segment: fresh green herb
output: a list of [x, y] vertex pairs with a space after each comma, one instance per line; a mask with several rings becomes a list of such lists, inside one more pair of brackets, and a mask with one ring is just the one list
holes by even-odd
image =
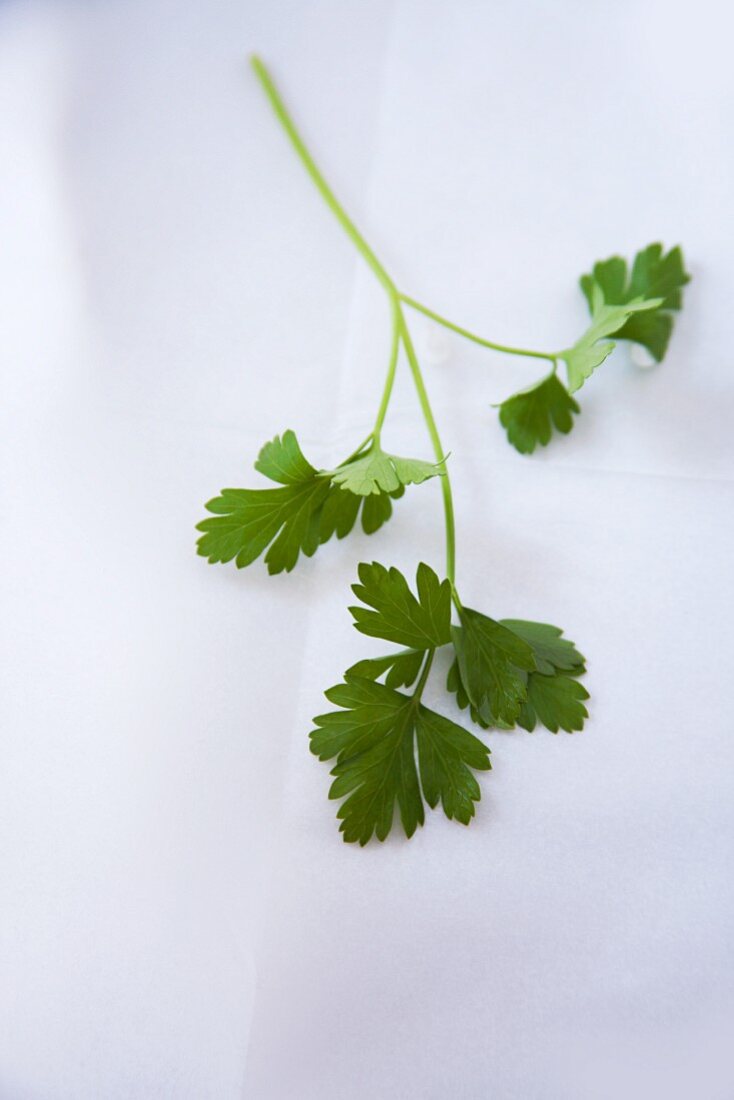
[[[665, 255], [662, 244], [652, 244], [637, 254], [628, 280], [626, 260], [618, 256], [595, 264], [592, 274], [581, 276], [580, 284], [589, 306], [593, 321], [571, 348], [546, 356], [553, 364], [553, 371], [538, 383], [508, 398], [499, 406], [501, 423], [505, 427], [510, 443], [523, 453], [531, 453], [538, 444], [545, 445], [550, 441], [553, 426], [566, 435], [572, 428], [572, 414], [581, 412], [577, 402], [571, 397], [614, 350], [615, 340], [625, 340], [645, 346], [659, 363], [664, 358], [673, 328], [672, 312], [682, 308], [682, 287], [691, 280], [685, 270], [681, 249], [676, 247]], [[564, 386], [557, 375], [558, 361], [565, 362], [568, 384]]]
[[[360, 564], [353, 592], [359, 602], [350, 608], [355, 628], [362, 634], [401, 647], [382, 656], [367, 656], [346, 670], [342, 682], [324, 693], [336, 709], [315, 718], [310, 749], [320, 759], [333, 761], [330, 798], [343, 799], [337, 813], [344, 841], [365, 844], [374, 836], [383, 841], [393, 828], [396, 810], [408, 838], [425, 822], [425, 806], [442, 806], [446, 816], [466, 825], [472, 820], [481, 791], [474, 772], [490, 769], [489, 748], [462, 726], [423, 705], [422, 698], [438, 650], [450, 647], [453, 652], [445, 688], [480, 729], [546, 726], [552, 733], [582, 729], [589, 695], [578, 679], [585, 671], [585, 659], [557, 627], [541, 623], [495, 618], [462, 605], [456, 583], [454, 510], [449, 469], [407, 321], [408, 308], [476, 343], [501, 353], [544, 360], [551, 367], [538, 382], [500, 404], [500, 420], [512, 445], [523, 454], [549, 442], [554, 429], [567, 435], [580, 408], [572, 396], [614, 349], [613, 337], [643, 343], [659, 361], [664, 356], [687, 276], [679, 248], [666, 253], [654, 243], [636, 256], [629, 278], [625, 261], [617, 256], [598, 264], [580, 282], [591, 311], [591, 323], [575, 344], [560, 352], [534, 351], [489, 341], [457, 325], [401, 292], [331, 190], [303, 141], [261, 60], [252, 58], [253, 69], [295, 151], [327, 205], [384, 290], [391, 308], [392, 338], [386, 376], [371, 432], [346, 459], [332, 469], [318, 469], [306, 459], [292, 430], [264, 445], [254, 466], [276, 488], [225, 489], [206, 505], [210, 515], [199, 524], [198, 552], [210, 561], [247, 566], [263, 554], [270, 574], [293, 570], [301, 554], [309, 557], [334, 535], [341, 540], [352, 531], [359, 517], [365, 533], [375, 533], [391, 516], [393, 502], [409, 488], [438, 476], [442, 491], [446, 546], [444, 578], [423, 562], [418, 566], [414, 590], [400, 571], [374, 562]], [[400, 457], [382, 450], [381, 435], [401, 354], [410, 370], [434, 459]], [[566, 367], [567, 385], [557, 376], [560, 362]]]
[[634, 314], [656, 309], [662, 304], [662, 299], [636, 299], [625, 305], [610, 305], [605, 302], [603, 292], [599, 286], [593, 286], [592, 291], [592, 322], [586, 331], [572, 347], [558, 353], [558, 357], [566, 363], [569, 392], [573, 393], [581, 387], [591, 374], [609, 355], [615, 346], [612, 340], [604, 339], [621, 330]]
[[590, 696], [576, 678], [585, 672], [585, 660], [570, 640], [563, 638], [561, 630], [548, 624], [505, 619], [503, 625], [521, 637], [531, 646], [536, 666], [527, 676], [527, 697], [523, 700], [517, 721], [525, 730], [532, 731], [539, 722], [554, 733], [561, 729], [570, 732], [582, 729], [584, 720], [589, 715], [583, 703]]
[[345, 677], [357, 677], [373, 680], [377, 680], [384, 676], [386, 685], [395, 688], [403, 686], [409, 687], [417, 680], [423, 665], [425, 654], [423, 650], [406, 649], [381, 657], [363, 659], [351, 666], [345, 673]]
[[479, 739], [457, 724], [420, 704], [420, 687], [409, 696], [380, 683], [355, 677], [326, 691], [327, 700], [342, 708], [314, 718], [317, 728], [311, 735], [311, 749], [322, 761], [336, 758], [329, 798], [346, 798], [337, 812], [344, 841], [365, 844], [374, 836], [383, 841], [392, 829], [396, 804], [405, 835], [411, 837], [419, 825], [424, 825], [424, 799], [432, 809], [441, 802], [446, 816], [467, 825], [474, 814], [474, 803], [480, 799], [480, 788], [472, 771], [490, 769], [489, 750]]
[[435, 649], [449, 643], [451, 639], [451, 586], [448, 580], [440, 581], [432, 569], [423, 563], [419, 565], [416, 578], [418, 597], [414, 596], [402, 574], [395, 568], [388, 569], [375, 562], [370, 565], [362, 563], [358, 570], [360, 583], [353, 585], [352, 591], [366, 607], [350, 606], [356, 629], [366, 635], [379, 638], [419, 650]]
[[293, 570], [301, 552], [309, 556], [334, 535], [341, 539], [352, 531], [361, 506], [363, 530], [371, 534], [392, 516], [391, 500], [402, 496], [405, 485], [421, 482], [442, 472], [442, 465], [386, 455], [374, 441], [369, 450], [349, 459], [333, 471], [316, 470], [303, 456], [294, 432], [289, 430], [263, 447], [255, 464], [257, 470], [283, 487], [275, 489], [225, 489], [205, 506], [214, 515], [197, 525], [203, 534], [198, 543], [198, 552], [212, 563], [235, 561], [238, 568], [251, 564], [269, 546], [265, 559], [270, 574]]
[[500, 420], [507, 433], [509, 442], [521, 453], [532, 453], [537, 444], [548, 445], [554, 428], [565, 435], [573, 428], [572, 414], [580, 413], [580, 407], [560, 381], [554, 371], [539, 383], [519, 392], [500, 405]]
[[[336, 759], [330, 798], [349, 796], [338, 811], [344, 840], [364, 844], [375, 834], [381, 841], [390, 833], [397, 804], [404, 831], [409, 838], [424, 821], [423, 798], [432, 809], [441, 802], [447, 816], [468, 825], [481, 792], [472, 771], [490, 769], [488, 748], [462, 727], [420, 703], [436, 649], [451, 643], [451, 586], [423, 562], [417, 567], [415, 596], [401, 572], [376, 563], [359, 565], [359, 582], [352, 590], [365, 607], [350, 607], [356, 628], [365, 634], [410, 647], [391, 656], [361, 661], [346, 672], [344, 683], [325, 692], [328, 700], [345, 709], [319, 716], [314, 720], [318, 728], [311, 734], [311, 749], [321, 760]], [[418, 679], [417, 686], [410, 696], [395, 691], [395, 686], [410, 686]], [[386, 684], [376, 682], [386, 673]]]
[[537, 667], [531, 646], [519, 636], [493, 619], [469, 608], [459, 607], [460, 626], [453, 627], [452, 634], [461, 683], [470, 703], [487, 727], [511, 728], [516, 722], [521, 705], [526, 696], [526, 673]]
[[632, 316], [610, 335], [645, 346], [659, 363], [666, 354], [673, 327], [672, 311], [679, 311], [682, 307], [682, 289], [691, 279], [685, 270], [683, 256], [680, 247], [673, 248], [666, 255], [660, 243], [650, 245], [636, 255], [629, 280], [625, 259], [616, 256], [595, 265], [592, 273], [581, 277], [580, 284], [593, 316], [596, 312], [595, 297], [599, 288], [607, 305], [625, 305], [637, 300], [657, 300], [657, 305], [645, 313]]

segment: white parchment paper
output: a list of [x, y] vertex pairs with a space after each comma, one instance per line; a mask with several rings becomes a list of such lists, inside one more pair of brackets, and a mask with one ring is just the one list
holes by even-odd
[[[732, 85], [726, 10], [720, 3], [510, 4], [411, 0], [271, 2], [112, 0], [108, 4], [10, 3], [0, 9], [2, 287], [2, 669], [0, 1091], [3, 1100], [228, 1100], [613, 1100], [657, 1096], [729, 1100], [734, 1089], [728, 1047], [734, 1008], [732, 848], [734, 740], [729, 702], [733, 550], [731, 301]], [[586, 309], [575, 280], [596, 259], [657, 240], [683, 244], [694, 277], [664, 366], [643, 372], [620, 349], [580, 394], [583, 412], [571, 436], [528, 458], [509, 448], [490, 405], [536, 377], [536, 369], [448, 338], [445, 363], [424, 366], [456, 487], [459, 585], [467, 603], [493, 614], [559, 623], [588, 656], [592, 716], [582, 735], [490, 733], [493, 764], [475, 822], [467, 831], [434, 813], [416, 837], [355, 850], [339, 840], [326, 770], [306, 749], [311, 717], [349, 662], [377, 649], [352, 629], [346, 607], [358, 560], [375, 558], [411, 572], [419, 559], [442, 568], [442, 516], [435, 482], [409, 492], [382, 533], [327, 546], [290, 576], [208, 567], [192, 550], [203, 502], [224, 485], [256, 484], [251, 464], [262, 441], [291, 426], [314, 462], [330, 464], [359, 441], [372, 424], [389, 348], [386, 304], [289, 151], [245, 62], [253, 48], [264, 55], [330, 180], [402, 287], [469, 328], [524, 346], [563, 347], [581, 331]], [[400, 372], [384, 441], [400, 453], [430, 455], [406, 369]], [[419, 353], [431, 348], [427, 323], [414, 319]], [[448, 707], [438, 677], [429, 695]]]

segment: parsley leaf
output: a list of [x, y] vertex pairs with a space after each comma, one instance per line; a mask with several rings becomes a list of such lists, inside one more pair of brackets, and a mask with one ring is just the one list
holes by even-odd
[[392, 493], [377, 496], [361, 497], [347, 491], [332, 486], [323, 506], [320, 519], [320, 542], [324, 543], [335, 534], [340, 540], [350, 533], [353, 528], [361, 507], [361, 524], [365, 534], [373, 534], [392, 516], [392, 500], [400, 498], [405, 492], [402, 488]]
[[592, 316], [591, 324], [573, 346], [548, 357], [565, 361], [569, 387], [564, 387], [554, 372], [535, 385], [512, 396], [500, 405], [500, 421], [505, 428], [510, 442], [520, 453], [531, 453], [538, 444], [545, 445], [550, 441], [553, 425], [559, 432], [568, 433], [573, 425], [572, 414], [581, 411], [572, 396], [613, 351], [615, 344], [609, 337], [630, 340], [645, 346], [659, 362], [665, 356], [673, 326], [673, 312], [682, 308], [682, 288], [691, 280], [685, 269], [681, 249], [676, 247], [665, 254], [662, 245], [655, 243], [637, 253], [629, 277], [626, 260], [617, 256], [595, 264], [592, 273], [581, 276], [580, 284]]
[[490, 726], [513, 726], [518, 716], [521, 704], [526, 697], [526, 672], [536, 668], [536, 663], [531, 645], [517, 634], [493, 619], [469, 608], [462, 607], [459, 613], [461, 626], [451, 628], [461, 682], [467, 697], [481, 719]]
[[282, 437], [278, 436], [263, 446], [254, 465], [257, 470], [273, 481], [286, 485], [292, 485], [307, 481], [316, 477], [318, 472], [305, 458], [301, 450], [294, 432], [290, 429], [285, 431]]
[[367, 679], [351, 678], [324, 693], [339, 709], [314, 718], [316, 728], [310, 735], [311, 751], [322, 760], [336, 759], [329, 798], [345, 798], [337, 813], [344, 841], [364, 846], [374, 834], [382, 842], [391, 831], [396, 805], [405, 834], [410, 837], [425, 820], [423, 797], [432, 809], [441, 801], [446, 815], [468, 825], [474, 813], [474, 803], [480, 799], [480, 789], [472, 770], [489, 770], [489, 750], [472, 734], [420, 704], [415, 696], [407, 696], [384, 685]]
[[378, 563], [360, 563], [358, 571], [360, 583], [352, 586], [353, 592], [366, 607], [350, 606], [356, 629], [367, 635], [384, 639], [414, 649], [436, 648], [450, 642], [451, 588], [448, 580], [440, 581], [434, 571], [423, 562], [418, 567], [416, 576], [418, 597], [414, 596], [402, 574], [395, 568], [388, 569]]
[[595, 283], [590, 289], [590, 303], [593, 321], [580, 339], [570, 348], [558, 353], [557, 357], [565, 361], [568, 375], [568, 389], [571, 394], [579, 389], [591, 374], [608, 356], [614, 348], [614, 342], [603, 338], [618, 332], [633, 315], [656, 309], [662, 304], [663, 298], [646, 299], [639, 297], [622, 304], [607, 304], [601, 287]]
[[[372, 495], [366, 498], [357, 498], [363, 501], [361, 515], [362, 528], [366, 534], [371, 534], [377, 531], [390, 517], [392, 513], [391, 499], [399, 499], [405, 491], [401, 488], [390, 494], [377, 496]], [[342, 495], [350, 496], [347, 490], [341, 490]]]
[[508, 441], [521, 453], [532, 453], [537, 445], [547, 445], [551, 437], [553, 428], [567, 435], [573, 425], [572, 414], [581, 412], [579, 407], [554, 372], [535, 385], [517, 393], [499, 405], [500, 420], [507, 433]]
[[481, 796], [479, 785], [471, 770], [490, 770], [489, 750], [481, 741], [462, 727], [420, 704], [416, 727], [421, 784], [426, 801], [431, 808], [435, 808], [440, 800], [447, 817], [468, 825], [475, 812], [474, 803], [479, 801]]
[[563, 637], [563, 630], [549, 624], [523, 620], [503, 619], [501, 624], [521, 637], [532, 647], [537, 671], [546, 675], [552, 674], [555, 670], [573, 670], [584, 671], [585, 659], [570, 640]]
[[428, 479], [443, 473], [442, 465], [415, 459], [404, 458], [386, 453], [378, 446], [374, 445], [367, 453], [340, 467], [331, 473], [332, 481], [355, 494], [362, 496], [374, 494], [394, 492], [410, 484], [419, 484]]
[[206, 504], [207, 510], [215, 515], [198, 524], [197, 529], [205, 533], [198, 541], [198, 552], [212, 563], [234, 561], [239, 568], [249, 565], [269, 546], [265, 559], [271, 574], [294, 568], [301, 551], [307, 556], [313, 555], [321, 541], [319, 523], [322, 508], [330, 490], [328, 480], [314, 478], [275, 489], [267, 490], [226, 489]]
[[575, 679], [586, 671], [584, 658], [569, 639], [563, 638], [559, 628], [547, 624], [517, 620], [503, 620], [503, 624], [528, 642], [532, 647], [537, 669], [529, 672], [527, 680], [527, 698], [523, 703], [517, 720], [519, 725], [532, 732], [538, 721], [552, 732], [581, 730], [588, 713], [583, 703], [589, 696], [587, 690]]
[[581, 276], [580, 285], [593, 314], [594, 311], [594, 285], [599, 287], [607, 304], [623, 304], [639, 298], [660, 300], [654, 309], [630, 317], [610, 335], [644, 345], [658, 362], [662, 361], [666, 353], [673, 327], [673, 312], [682, 309], [682, 289], [692, 278], [685, 270], [683, 255], [679, 246], [665, 253], [662, 244], [654, 242], [637, 253], [628, 279], [627, 262], [621, 257], [615, 256], [595, 264], [592, 273]]
[[373, 681], [356, 679], [333, 687], [325, 693], [329, 701], [344, 709], [317, 716], [313, 721], [317, 727], [310, 735], [311, 751], [322, 760], [337, 758], [331, 774], [336, 776], [329, 792], [329, 798], [348, 797], [338, 810], [344, 841], [366, 844], [374, 833], [382, 841], [391, 831], [396, 802], [405, 834], [410, 837], [424, 821], [424, 811], [414, 754], [415, 707], [411, 698]]
[[567, 675], [556, 672], [551, 676], [533, 672], [528, 676], [527, 699], [523, 704], [518, 719], [518, 724], [529, 731], [534, 730], [537, 720], [554, 734], [560, 729], [570, 732], [581, 730], [588, 713], [583, 701], [589, 698], [587, 690], [571, 674]]
[[[584, 659], [571, 641], [563, 637], [561, 629], [547, 624], [510, 619], [493, 624], [510, 632], [530, 647], [534, 667], [504, 669], [504, 673], [513, 690], [513, 702], [502, 710], [492, 708], [492, 704], [476, 703], [467, 688], [459, 652], [448, 673], [447, 689], [456, 694], [457, 705], [462, 709], [469, 707], [472, 720], [483, 728], [494, 727], [508, 729], [517, 724], [528, 730], [533, 730], [538, 721], [554, 733], [561, 729], [570, 731], [582, 729], [587, 712], [583, 702], [590, 696], [576, 678], [585, 672]], [[495, 656], [487, 658], [483, 672], [486, 677], [489, 667], [494, 667], [495, 677], [503, 674], [502, 664]], [[486, 616], [482, 625], [484, 632], [496, 637], [496, 632], [486, 628]]]
[[264, 445], [255, 464], [256, 469], [281, 487], [269, 489], [225, 489], [205, 506], [212, 515], [196, 526], [203, 533], [197, 542], [198, 552], [212, 563], [235, 561], [238, 568], [249, 565], [269, 547], [265, 559], [270, 574], [293, 570], [301, 553], [311, 557], [318, 547], [335, 535], [340, 539], [351, 533], [361, 509], [361, 523], [366, 534], [375, 533], [392, 515], [392, 501], [404, 493], [401, 482], [392, 490], [365, 497], [335, 483], [331, 473], [315, 469], [303, 455], [294, 432], [289, 430]]
[[406, 649], [383, 657], [363, 659], [349, 668], [345, 674], [346, 678], [358, 677], [373, 680], [377, 680], [386, 674], [385, 679], [387, 686], [397, 688], [403, 686], [411, 686], [419, 676], [425, 656], [425, 650]]

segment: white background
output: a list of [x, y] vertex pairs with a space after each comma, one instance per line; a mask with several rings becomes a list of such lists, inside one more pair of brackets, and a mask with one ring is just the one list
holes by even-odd
[[[734, 741], [731, 701], [734, 423], [731, 340], [734, 161], [730, 16], [724, 3], [381, 0], [117, 0], [80, 4], [62, 2], [0, 6], [0, 289], [3, 637], [0, 790], [0, 1097], [4, 1100], [440, 1100], [610, 1100], [660, 1097], [729, 1100], [734, 1093], [729, 1037], [734, 1018], [732, 846]], [[619, 350], [581, 393], [583, 412], [572, 435], [529, 459], [509, 448], [489, 405], [536, 377], [537, 369], [449, 339], [446, 363], [425, 366], [456, 488], [459, 587], [466, 602], [491, 614], [559, 623], [588, 655], [592, 716], [582, 735], [495, 734], [478, 817], [468, 831], [433, 814], [418, 836], [358, 850], [340, 843], [325, 768], [306, 751], [310, 719], [347, 664], [376, 648], [350, 628], [346, 606], [357, 560], [373, 557], [411, 571], [420, 558], [442, 568], [441, 496], [435, 482], [408, 493], [381, 534], [328, 545], [288, 577], [207, 565], [193, 553], [193, 527], [220, 486], [260, 483], [250, 466], [262, 442], [292, 426], [315, 465], [337, 462], [370, 430], [389, 345], [385, 302], [294, 159], [245, 63], [251, 49], [264, 55], [331, 180], [404, 290], [495, 339], [549, 348], [573, 341], [586, 318], [576, 279], [594, 259], [659, 240], [684, 243], [693, 278], [665, 365], [643, 373]], [[402, 370], [384, 441], [398, 452], [429, 456], [414, 397]], [[429, 698], [453, 714], [437, 677]], [[428, 327], [415, 319], [419, 351], [429, 343]]]

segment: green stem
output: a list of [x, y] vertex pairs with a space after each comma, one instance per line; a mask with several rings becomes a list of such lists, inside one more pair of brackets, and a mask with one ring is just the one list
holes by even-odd
[[[400, 334], [413, 378], [422, 412], [427, 426], [437, 463], [442, 463], [445, 457], [440, 438], [413, 343], [402, 309], [398, 303], [398, 311]], [[440, 479], [443, 497], [446, 537], [446, 573], [453, 590], [455, 586], [455, 526], [452, 490], [448, 471], [444, 466], [444, 471]]]
[[354, 223], [343, 208], [332, 191], [303, 141], [278, 92], [265, 65], [257, 55], [252, 55], [250, 59], [252, 67], [277, 117], [302, 163], [325, 202], [383, 286], [391, 296], [397, 294], [396, 287], [384, 268]]
[[[416, 354], [400, 303], [401, 297], [395, 284], [364, 238], [333, 193], [302, 139], [261, 59], [254, 54], [250, 60], [253, 69], [277, 117], [307, 172], [327, 205], [386, 291], [393, 308], [393, 340], [388, 373], [372, 437], [378, 440], [392, 391], [400, 342], [404, 346], [422, 410], [437, 462], [442, 463], [445, 457]], [[454, 593], [455, 561], [455, 528], [452, 493], [448, 472], [444, 471], [441, 480], [445, 517], [446, 539], [446, 571]], [[409, 298], [402, 298], [405, 303], [416, 306]]]
[[392, 314], [392, 333], [390, 357], [388, 369], [382, 396], [373, 431], [373, 438], [379, 447], [380, 436], [392, 392], [398, 359], [400, 339], [399, 302], [397, 296], [391, 294], [390, 298]]
[[552, 354], [514, 347], [493, 342], [478, 336], [448, 320], [417, 301], [404, 294], [400, 294], [401, 301], [413, 309], [420, 312], [442, 326], [481, 346], [507, 354], [542, 359], [550, 361], [555, 365], [558, 356]]

